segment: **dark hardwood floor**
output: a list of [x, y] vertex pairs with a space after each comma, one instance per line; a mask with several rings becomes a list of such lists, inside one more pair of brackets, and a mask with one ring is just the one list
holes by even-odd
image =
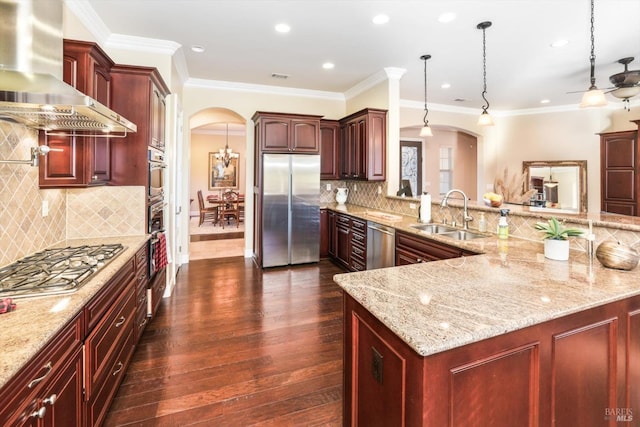
[[257, 269], [251, 261], [242, 257], [193, 261], [180, 269], [173, 295], [163, 300], [157, 315], [147, 327], [139, 343], [130, 366], [107, 417], [105, 426], [253, 426], [340, 426], [342, 422], [342, 293], [331, 279], [343, 270], [326, 260], [317, 264], [265, 270]]

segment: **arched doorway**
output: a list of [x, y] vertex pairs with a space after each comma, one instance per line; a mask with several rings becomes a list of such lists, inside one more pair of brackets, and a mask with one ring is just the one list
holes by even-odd
[[[243, 214], [244, 202], [243, 198], [246, 191], [245, 173], [246, 161], [246, 121], [238, 114], [225, 108], [209, 108], [196, 113], [190, 120], [190, 166], [189, 179], [190, 211], [189, 232], [190, 236], [189, 255], [190, 260], [244, 256], [244, 215], [234, 216], [222, 214], [224, 194], [232, 190], [240, 196], [239, 208]], [[203, 206], [208, 213], [201, 220], [198, 191], [202, 192]], [[226, 152], [229, 158], [223, 158]]]

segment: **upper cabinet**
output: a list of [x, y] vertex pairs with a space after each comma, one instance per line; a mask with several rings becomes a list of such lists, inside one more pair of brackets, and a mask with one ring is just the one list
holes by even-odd
[[[45, 136], [44, 132], [40, 132], [40, 143], [48, 145], [55, 150], [49, 153], [40, 164], [40, 188], [61, 187], [83, 187], [95, 185], [102, 185], [110, 180], [110, 147], [111, 139], [106, 137], [93, 137], [54, 135]], [[63, 71], [63, 78], [66, 83], [72, 86], [106, 106], [111, 108], [111, 78], [110, 73], [113, 63], [103, 50], [94, 43], [74, 40], [64, 40]]]
[[320, 120], [320, 153], [321, 157], [320, 178], [324, 180], [335, 180], [339, 179], [339, 161], [340, 139], [340, 123], [335, 120]]
[[[634, 216], [640, 215], [640, 190], [639, 186], [640, 180], [640, 148], [638, 142], [638, 130], [600, 134], [601, 168], [601, 211]], [[640, 119], [633, 122], [640, 126]]]
[[137, 185], [148, 186], [148, 147], [152, 146], [162, 151], [165, 145], [165, 119], [166, 107], [165, 100], [169, 90], [156, 68], [124, 65], [116, 65], [111, 69], [112, 89], [112, 109], [137, 124], [137, 132], [129, 134], [124, 138], [112, 140], [111, 158], [112, 162], [112, 172], [111, 183], [115, 185]]
[[364, 109], [340, 120], [340, 157], [339, 178], [344, 179], [353, 179], [375, 181], [384, 181], [386, 177], [386, 110], [374, 109]]
[[320, 126], [320, 116], [303, 115], [279, 113], [256, 112], [252, 118], [256, 128], [257, 146], [262, 153], [288, 153], [319, 154]]

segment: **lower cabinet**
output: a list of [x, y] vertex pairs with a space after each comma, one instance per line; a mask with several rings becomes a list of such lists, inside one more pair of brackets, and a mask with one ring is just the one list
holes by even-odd
[[166, 268], [161, 269], [153, 278], [150, 283], [150, 292], [149, 292], [151, 300], [151, 316], [154, 316], [157, 311], [161, 301], [163, 297], [166, 286]]
[[633, 297], [425, 357], [419, 355], [351, 297], [345, 293], [344, 354], [344, 408], [343, 421], [345, 426], [447, 426], [456, 427], [479, 426], [505, 427], [522, 426], [552, 426], [611, 427], [623, 425], [636, 425], [640, 401], [640, 296]]
[[[138, 324], [138, 308], [140, 304], [138, 288], [141, 283], [144, 287], [144, 295], [147, 290], [146, 273], [141, 276], [142, 264], [146, 265], [146, 247], [131, 258], [95, 296], [87, 303], [82, 311], [53, 337], [45, 347], [12, 378], [0, 391], [0, 426], [35, 426], [39, 427], [58, 426], [98, 426], [103, 423], [109, 407], [125, 374], [141, 331]], [[164, 279], [161, 285], [156, 292], [164, 293]], [[147, 303], [144, 299], [144, 314], [147, 315]]]
[[352, 271], [361, 271], [366, 269], [366, 241], [367, 231], [366, 221], [345, 214], [337, 213], [333, 213], [333, 219], [329, 219], [330, 227], [330, 233], [331, 239], [329, 252], [333, 260], [345, 268]]
[[0, 426], [83, 426], [83, 398], [82, 353], [82, 316], [78, 315], [51, 340], [49, 344], [11, 380], [0, 390]]

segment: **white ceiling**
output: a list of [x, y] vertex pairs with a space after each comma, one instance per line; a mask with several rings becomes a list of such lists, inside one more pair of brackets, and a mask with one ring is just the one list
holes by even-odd
[[[504, 111], [578, 104], [582, 95], [565, 92], [583, 90], [589, 87], [590, 0], [400, 0], [386, 1], [338, 0], [65, 0], [69, 2], [84, 2], [94, 10], [108, 29], [109, 39], [123, 35], [170, 41], [180, 44], [176, 57], [184, 57], [189, 78], [343, 93], [388, 67], [407, 69], [400, 82], [401, 99], [424, 102], [423, 54], [433, 55], [428, 62], [428, 96], [430, 108], [440, 108], [438, 104], [477, 108], [482, 105], [482, 31], [475, 26], [485, 20], [494, 23], [487, 31], [487, 80], [490, 109]], [[601, 88], [610, 87], [608, 76], [623, 71], [618, 59], [631, 56], [637, 57], [630, 69], [640, 69], [640, 0], [595, 0], [595, 44], [597, 85]], [[380, 26], [372, 24], [372, 17], [379, 13], [389, 14], [390, 22]], [[458, 17], [448, 25], [437, 21], [443, 12], [454, 12]], [[292, 27], [288, 34], [277, 33], [273, 27], [283, 21]], [[567, 39], [570, 43], [560, 49], [549, 47], [556, 39]], [[191, 45], [202, 45], [207, 50], [199, 55], [191, 51]], [[324, 70], [321, 65], [328, 60], [336, 64], [333, 70]], [[289, 74], [286, 80], [271, 78], [272, 73]], [[439, 87], [446, 82], [452, 84], [448, 90]], [[542, 106], [541, 99], [549, 99], [550, 103]], [[609, 101], [620, 102], [609, 94]]]

